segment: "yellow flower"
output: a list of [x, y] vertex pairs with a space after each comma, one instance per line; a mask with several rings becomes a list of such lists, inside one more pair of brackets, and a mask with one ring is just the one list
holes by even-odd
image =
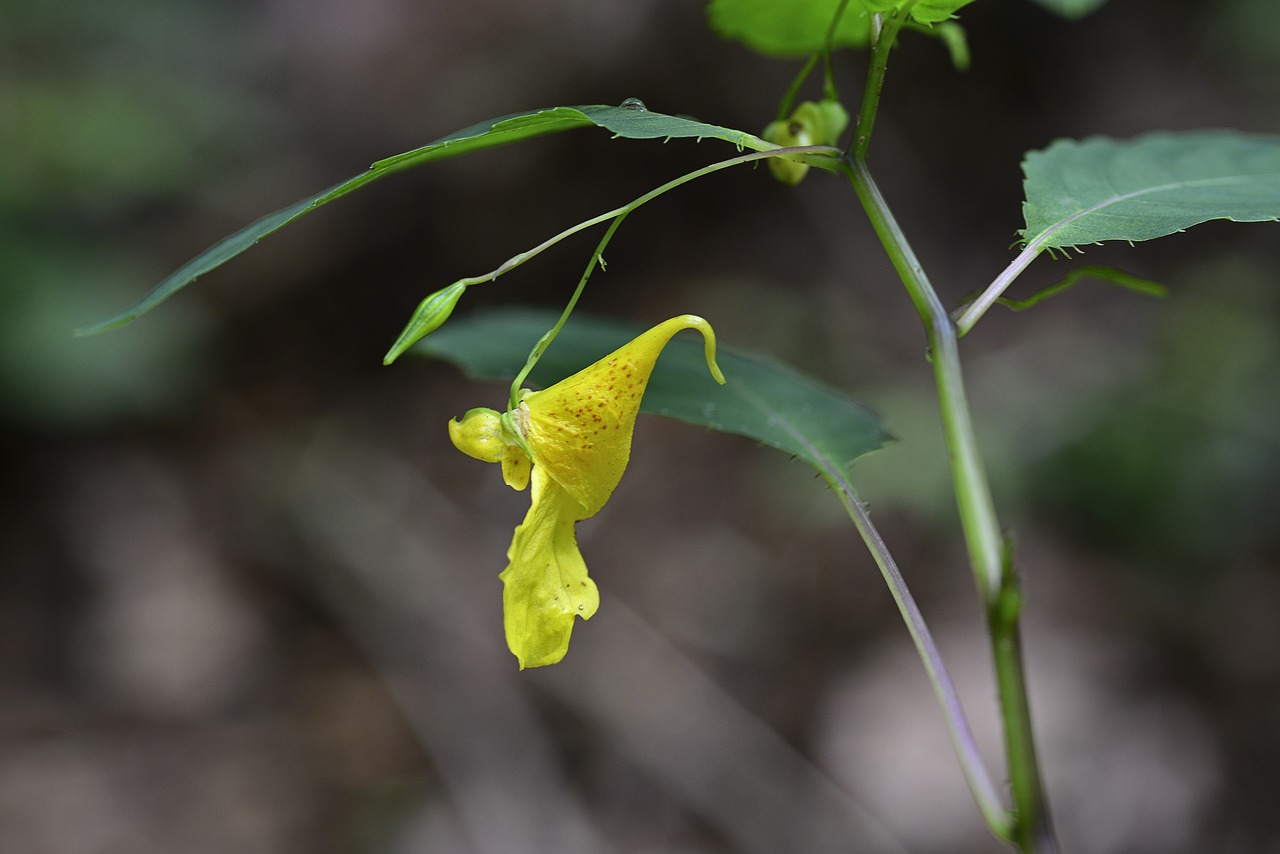
[[523, 391], [518, 407], [501, 415], [492, 409], [474, 409], [449, 424], [450, 438], [461, 451], [483, 461], [501, 463], [505, 483], [520, 491], [532, 482], [530, 511], [516, 529], [507, 555], [509, 563], [500, 576], [504, 584], [503, 604], [506, 639], [521, 668], [555, 664], [566, 654], [575, 618], [589, 619], [598, 609], [599, 596], [576, 543], [575, 522], [592, 517], [603, 507], [620, 480], [628, 462], [633, 431], [641, 400], [659, 354], [676, 332], [693, 327], [704, 335], [707, 364], [717, 383], [725, 381], [715, 361], [715, 337], [710, 325], [699, 316], [683, 315], [661, 323], [594, 364], [542, 391]]

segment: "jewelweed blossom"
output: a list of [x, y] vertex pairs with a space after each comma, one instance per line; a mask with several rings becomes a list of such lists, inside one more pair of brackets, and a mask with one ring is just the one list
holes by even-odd
[[530, 510], [516, 530], [507, 554], [509, 563], [502, 573], [504, 623], [507, 642], [522, 668], [555, 664], [566, 654], [575, 618], [589, 619], [598, 608], [600, 598], [576, 543], [575, 524], [595, 515], [604, 506], [620, 480], [628, 463], [634, 426], [644, 392], [660, 352], [678, 331], [695, 328], [704, 335], [706, 360], [713, 378], [722, 385], [725, 381], [715, 361], [715, 336], [711, 327], [703, 318], [684, 314], [661, 323], [585, 369], [541, 391], [524, 390], [517, 408], [501, 414], [491, 409], [473, 409], [449, 424], [450, 437], [458, 450], [483, 461], [500, 463], [505, 482], [518, 491], [532, 484]]

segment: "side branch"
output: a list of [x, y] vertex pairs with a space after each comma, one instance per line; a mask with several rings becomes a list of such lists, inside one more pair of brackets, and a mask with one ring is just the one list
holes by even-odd
[[885, 542], [872, 522], [866, 506], [858, 497], [847, 479], [834, 477], [828, 474], [827, 478], [875, 560], [896, 603], [926, 671], [947, 724], [950, 737], [963, 773], [981, 812], [994, 833], [1004, 839], [1012, 840], [1013, 816], [1002, 800], [983, 761], [959, 698], [923, 616]]

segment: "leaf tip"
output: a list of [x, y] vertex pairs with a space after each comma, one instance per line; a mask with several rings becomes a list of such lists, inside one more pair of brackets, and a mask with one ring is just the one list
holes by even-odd
[[114, 317], [107, 320], [84, 326], [77, 327], [72, 330], [72, 336], [76, 338], [87, 338], [96, 336], [124, 325], [134, 318], [130, 317]]

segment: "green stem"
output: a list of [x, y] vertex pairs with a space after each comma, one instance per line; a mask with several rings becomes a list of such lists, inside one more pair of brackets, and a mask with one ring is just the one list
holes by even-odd
[[824, 98], [838, 101], [838, 93], [834, 81], [831, 58], [833, 52], [835, 35], [840, 21], [845, 13], [849, 0], [841, 0], [828, 27], [824, 50], [812, 54], [796, 77], [780, 102], [777, 121], [785, 121], [792, 115], [794, 102], [802, 85], [821, 59], [824, 64]]
[[1132, 275], [1108, 265], [1087, 265], [1072, 270], [1061, 280], [1024, 299], [1016, 299], [1001, 297], [997, 298], [996, 302], [1014, 311], [1023, 311], [1035, 306], [1047, 299], [1061, 294], [1083, 279], [1092, 279], [1115, 285], [1137, 293], [1152, 297], [1163, 297], [1167, 295], [1167, 289], [1159, 283]]
[[1022, 599], [1011, 555], [1006, 551], [1004, 570], [1005, 581], [999, 599], [988, 608], [988, 623], [991, 636], [999, 700], [1005, 724], [1005, 741], [1010, 770], [1010, 782], [1016, 813], [1012, 839], [1022, 851], [1049, 854], [1058, 851], [1041, 782], [1028, 701], [1019, 624]]
[[638, 208], [677, 187], [720, 170], [772, 157], [802, 155], [814, 155], [817, 161], [825, 157], [830, 164], [841, 154], [840, 150], [827, 146], [801, 146], [788, 148], [777, 148], [752, 152], [705, 166], [674, 179], [640, 196], [628, 204], [571, 227], [531, 250], [513, 257], [491, 273], [463, 281], [468, 284], [486, 282], [515, 267], [557, 242], [589, 226], [613, 219], [592, 255], [569, 301], [554, 326], [540, 338], [531, 352], [524, 366], [512, 383], [509, 400], [511, 410], [519, 407], [522, 385], [545, 351], [564, 326], [585, 289], [587, 282], [597, 266], [604, 267], [603, 252], [626, 216]]
[[1010, 840], [1013, 832], [1013, 819], [1002, 800], [982, 759], [956, 690], [925, 621], [887, 545], [874, 525], [865, 504], [857, 496], [850, 482], [840, 473], [828, 472], [826, 476], [879, 567], [917, 650], [943, 712], [962, 772], [989, 827], [1002, 839]]
[[[941, 415], [959, 512], [975, 579], [987, 611], [1014, 805], [1011, 839], [1025, 854], [1051, 854], [1056, 851], [1036, 758], [1021, 652], [1019, 625], [1021, 594], [1000, 531], [965, 392], [958, 348], [957, 330], [870, 174], [866, 159], [889, 54], [903, 11], [887, 20], [876, 42], [852, 151], [847, 163], [849, 179], [875, 231], [924, 324], [938, 392]], [[992, 823], [992, 830], [1000, 836], [1005, 828]]]
[[813, 53], [796, 77], [780, 102], [777, 118], [778, 121], [784, 121], [791, 116], [795, 99], [801, 87], [820, 59], [820, 53]]
[[[975, 579], [988, 612], [1014, 805], [1012, 839], [1027, 854], [1050, 854], [1055, 851], [1036, 758], [1021, 656], [1017, 609], [1004, 606], [1021, 601], [1015, 574], [1004, 571], [1003, 545], [968, 406], [959, 358], [956, 330], [863, 162], [857, 159], [850, 164], [849, 177], [876, 232], [925, 324], [959, 511]], [[998, 835], [1003, 828], [992, 825]]]
[[887, 67], [888, 57], [896, 41], [897, 33], [909, 12], [909, 8], [895, 12], [886, 18], [878, 13], [871, 17], [871, 35], [873, 46], [870, 68], [854, 131], [851, 153], [855, 159], [866, 160]]
[[984, 602], [993, 602], [1001, 589], [1002, 539], [968, 407], [959, 360], [956, 330], [869, 172], [865, 161], [855, 160], [850, 166], [849, 177], [872, 225], [925, 325], [954, 479], [957, 501], [968, 545], [971, 564]]
[[824, 99], [838, 101], [839, 97], [835, 82], [832, 64], [832, 56], [834, 52], [835, 36], [841, 20], [847, 9], [848, 0], [841, 0], [829, 25], [826, 37], [823, 55], [824, 63]]
[[956, 325], [961, 336], [967, 334], [988, 309], [997, 301], [1014, 281], [1044, 249], [1043, 240], [1030, 242], [1019, 254], [983, 291], [978, 298], [964, 307], [957, 320]]

